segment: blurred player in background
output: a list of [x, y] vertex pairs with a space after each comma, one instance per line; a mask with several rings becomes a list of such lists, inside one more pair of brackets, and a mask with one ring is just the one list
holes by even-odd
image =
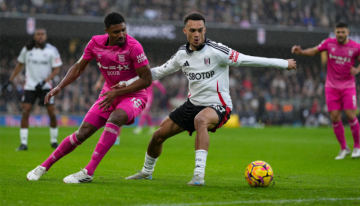
[[355, 62], [356, 58], [360, 59], [360, 45], [352, 40], [348, 39], [349, 31], [347, 23], [339, 23], [336, 25], [335, 32], [336, 38], [327, 38], [317, 46], [303, 50], [300, 46], [296, 45], [292, 47], [292, 53], [304, 56], [314, 56], [320, 54], [321, 51], [327, 51], [328, 56], [327, 69], [327, 74], [325, 88], [325, 92], [326, 102], [332, 123], [333, 129], [336, 137], [340, 144], [341, 148], [339, 155], [334, 159], [338, 160], [343, 159], [351, 153], [345, 139], [344, 128], [341, 119], [341, 112], [344, 111], [349, 123], [352, 133], [354, 141], [354, 149], [352, 154], [352, 158], [360, 158], [360, 140], [359, 123], [356, 114], [357, 103], [356, 100], [355, 75], [360, 72], [360, 65], [356, 68], [353, 66]]
[[[97, 90], [101, 90], [103, 87], [105, 79], [103, 75], [100, 75], [96, 83], [95, 84], [94, 89]], [[118, 135], [114, 144], [115, 145], [119, 145], [120, 143], [120, 138], [121, 130], [121, 126], [119, 129], [119, 135]]]
[[199, 186], [206, 185], [204, 181], [206, 162], [209, 146], [209, 131], [214, 132], [229, 120], [232, 107], [232, 102], [229, 89], [229, 66], [236, 66], [274, 67], [282, 69], [296, 69], [296, 62], [292, 59], [288, 60], [257, 57], [250, 56], [242, 54], [220, 43], [217, 43], [205, 37], [206, 30], [205, 25], [205, 19], [203, 15], [195, 12], [185, 16], [183, 33], [187, 36], [188, 43], [180, 47], [176, 54], [162, 66], [156, 67], [151, 69], [152, 79], [156, 80], [182, 69], [189, 82], [189, 87], [188, 100], [182, 105], [171, 112], [162, 122], [159, 129], [155, 131], [149, 143], [145, 158], [145, 162], [142, 170], [136, 174], [128, 177], [125, 179], [151, 179], [157, 159], [161, 155], [163, 144], [167, 139], [187, 130], [190, 136], [196, 130], [195, 145], [195, 166], [193, 178], [187, 184], [191, 186]]
[[[59, 73], [62, 62], [58, 50], [50, 44], [46, 42], [47, 39], [46, 30], [42, 28], [35, 29], [34, 38], [22, 49], [17, 60], [18, 62], [8, 82], [4, 84], [3, 91], [6, 91], [7, 88], [22, 69], [25, 64], [25, 76], [26, 76], [23, 96], [22, 97], [22, 111], [20, 135], [21, 145], [15, 150], [20, 151], [27, 150], [28, 136], [29, 118], [32, 107], [36, 100], [39, 98], [38, 105], [44, 106], [44, 99], [46, 95], [52, 88], [51, 80]], [[56, 109], [54, 105], [54, 97], [52, 97], [46, 105], [45, 103], [50, 120], [50, 137], [51, 147], [56, 148], [58, 147], [57, 139], [58, 133], [56, 114]]]
[[[101, 72], [105, 79], [105, 83], [100, 96], [87, 113], [79, 129], [75, 132], [64, 139], [56, 150], [50, 155], [46, 161], [27, 174], [27, 180], [37, 180], [49, 170], [52, 165], [64, 156], [70, 153], [90, 137], [99, 129], [105, 126], [91, 158], [90, 162], [85, 168], [74, 174], [67, 176], [62, 180], [66, 183], [86, 183], [92, 181], [95, 170], [102, 159], [109, 150], [114, 144], [119, 133], [120, 127], [125, 124], [130, 125], [146, 106], [147, 98], [146, 89], [151, 83], [151, 75], [149, 63], [141, 45], [137, 40], [127, 34], [125, 19], [121, 14], [114, 12], [107, 14], [104, 20], [106, 34], [102, 35], [93, 36], [86, 47], [83, 55], [78, 62], [73, 65], [59, 85], [49, 92], [45, 99], [45, 103], [51, 98], [56, 95], [65, 87], [77, 79], [83, 72], [92, 59], [96, 58], [97, 64]], [[122, 81], [126, 81], [137, 76], [141, 79], [124, 89], [118, 90], [111, 89], [112, 86], [117, 84]]]
[[152, 134], [155, 132], [155, 128], [152, 121], [151, 108], [154, 96], [153, 89], [155, 85], [160, 91], [164, 96], [166, 94], [166, 90], [159, 80], [157, 80], [152, 82], [151, 86], [147, 88], [148, 101], [146, 107], [142, 113], [141, 113], [138, 126], [137, 127], [133, 132], [136, 134], [140, 134], [142, 132], [142, 128], [146, 120], [147, 121], [149, 128], [148, 134]]

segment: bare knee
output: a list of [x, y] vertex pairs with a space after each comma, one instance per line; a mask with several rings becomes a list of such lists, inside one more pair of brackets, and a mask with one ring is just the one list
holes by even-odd
[[201, 129], [203, 128], [207, 128], [207, 119], [202, 115], [197, 115], [194, 120], [195, 130]]
[[120, 127], [125, 124], [126, 124], [126, 123], [128, 119], [127, 113], [126, 112], [122, 110], [118, 111], [115, 110], [110, 116], [108, 120], [108, 122], [110, 122]]
[[29, 118], [31, 110], [32, 109], [27, 108], [23, 108], [22, 113], [22, 117], [25, 118]]
[[158, 131], [155, 131], [152, 137], [151, 141], [157, 144], [162, 144], [166, 139], [165, 137], [161, 135], [160, 130], [156, 130]]
[[79, 129], [75, 132], [76, 137], [78, 141], [83, 142], [87, 139], [97, 130], [94, 126], [88, 124], [86, 125], [81, 125]]

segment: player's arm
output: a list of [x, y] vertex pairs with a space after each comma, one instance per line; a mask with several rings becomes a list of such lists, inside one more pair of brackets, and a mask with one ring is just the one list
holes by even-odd
[[320, 52], [318, 48], [318, 46], [317, 46], [303, 50], [302, 49], [300, 45], [294, 45], [292, 48], [291, 52], [297, 55], [304, 56], [314, 56], [320, 54]]
[[95, 84], [94, 88], [97, 90], [101, 89], [101, 88], [103, 84], [105, 79], [103, 75], [100, 75], [98, 79]]
[[[176, 58], [177, 60], [178, 53], [176, 53], [173, 57], [164, 64], [160, 66], [152, 68], [151, 67], [151, 71], [152, 82], [153, 81], [157, 80], [165, 76], [173, 73], [181, 69], [181, 67], [179, 63], [178, 64]], [[119, 82], [119, 84], [113, 86], [112, 88], [118, 88], [116, 89], [122, 88], [126, 86], [128, 86], [137, 81], [138, 77], [136, 77], [127, 81]]]
[[88, 64], [89, 64], [90, 60], [85, 60], [85, 59], [81, 57], [79, 61], [74, 64], [69, 70], [66, 75], [62, 80], [58, 86], [57, 86], [49, 92], [45, 98], [45, 100], [44, 104], [47, 104], [51, 97], [56, 95], [57, 94], [65, 87], [70, 84], [78, 78], [83, 72]]
[[353, 76], [357, 75], [360, 71], [360, 63], [357, 67], [351, 66], [350, 73], [352, 76]]
[[118, 96], [119, 96], [134, 92], [144, 89], [150, 86], [152, 81], [151, 76], [150, 68], [149, 64], [148, 64], [136, 69], [139, 79], [137, 80], [132, 84], [126, 87], [124, 87], [120, 89], [115, 89], [111, 91], [108, 91], [100, 95], [103, 96], [107, 96], [98, 104], [99, 108], [103, 108], [103, 110], [107, 110]]
[[3, 85], [2, 91], [4, 92], [9, 85], [10, 85], [13, 80], [18, 74], [22, 69], [24, 65], [23, 63], [19, 62], [18, 62], [8, 81], [4, 83], [6, 84]]
[[57, 67], [53, 68], [52, 72], [45, 80], [45, 82], [48, 82], [52, 79], [57, 75], [60, 73], [60, 67]]

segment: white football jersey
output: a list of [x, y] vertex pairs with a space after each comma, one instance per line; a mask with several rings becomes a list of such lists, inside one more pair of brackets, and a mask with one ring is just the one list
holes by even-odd
[[[23, 48], [17, 60], [21, 63], [25, 64], [25, 72], [26, 80], [24, 88], [26, 90], [30, 90], [34, 91], [37, 84], [45, 80], [52, 73], [52, 69], [61, 66], [62, 62], [58, 51], [55, 47], [48, 43], [47, 42], [43, 49], [34, 47], [33, 49], [27, 51], [26, 47]], [[43, 89], [52, 89], [52, 85], [46, 83], [43, 87]]]
[[180, 47], [176, 54], [162, 66], [156, 67], [151, 69], [152, 77], [153, 81], [167, 75], [182, 69], [189, 82], [189, 90], [188, 97], [193, 104], [199, 106], [221, 105], [226, 106], [232, 109], [232, 102], [229, 89], [229, 66], [244, 66], [267, 67], [272, 67], [285, 69], [289, 66], [286, 60], [270, 58], [254, 57], [242, 54], [222, 44], [206, 39], [205, 41], [197, 51], [191, 50], [189, 43]]

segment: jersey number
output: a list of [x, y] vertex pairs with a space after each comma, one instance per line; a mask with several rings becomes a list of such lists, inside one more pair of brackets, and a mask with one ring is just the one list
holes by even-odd
[[139, 108], [142, 104], [141, 100], [139, 99], [134, 98], [130, 100], [134, 103], [133, 105], [134, 107]]

